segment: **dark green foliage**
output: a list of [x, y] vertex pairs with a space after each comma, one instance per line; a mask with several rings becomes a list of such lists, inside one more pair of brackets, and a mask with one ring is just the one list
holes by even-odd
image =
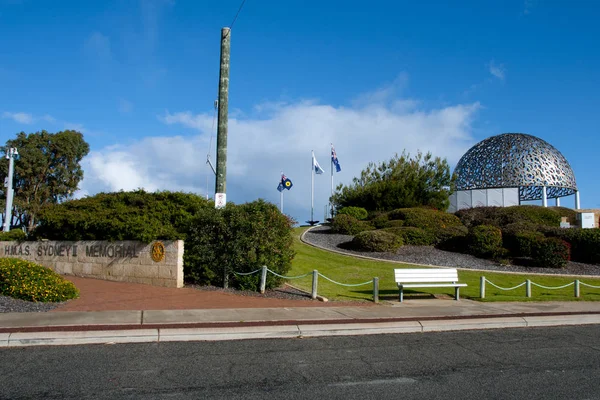
[[389, 220], [388, 214], [384, 212], [374, 212], [370, 213], [368, 218], [369, 222], [370, 223], [377, 229], [384, 228]]
[[[256, 290], [259, 285], [260, 273], [249, 276], [238, 276], [233, 273], [246, 273], [254, 271], [265, 265], [272, 271], [284, 276], [289, 271], [294, 254], [292, 247], [292, 226], [294, 222], [279, 212], [276, 206], [263, 200], [258, 200], [253, 202], [240, 205], [228, 204], [224, 209], [206, 208], [201, 209], [196, 216], [189, 221], [185, 245], [184, 264], [184, 275], [188, 281], [203, 284], [223, 285], [224, 273], [229, 277], [230, 285], [241, 289]], [[267, 276], [267, 288], [276, 287], [282, 281], [269, 272]]]
[[358, 220], [363, 220], [367, 218], [368, 214], [367, 210], [361, 207], [346, 206], [348, 207], [343, 207], [337, 211], [336, 215], [349, 215], [357, 219]]
[[[72, 198], [73, 193], [78, 189], [78, 184], [83, 178], [83, 171], [80, 165], [81, 160], [89, 153], [89, 145], [84, 141], [82, 133], [71, 130], [67, 130], [56, 133], [51, 133], [43, 131], [27, 134], [23, 132], [19, 133], [15, 139], [6, 141], [6, 148], [14, 147], [18, 148], [19, 154], [18, 159], [14, 164], [14, 206], [13, 217], [17, 221], [14, 225], [20, 227], [25, 227], [30, 231], [35, 227], [37, 216], [44, 207]], [[0, 180], [4, 180], [8, 172], [8, 161], [3, 156], [0, 165]]]
[[203, 209], [213, 207], [212, 203], [196, 195], [177, 192], [163, 192], [149, 193], [142, 190], [130, 192], [100, 193], [94, 196], [50, 206], [43, 210], [40, 216], [40, 223], [33, 233], [33, 237], [54, 240], [137, 240], [148, 242], [159, 239], [168, 240], [185, 239], [185, 231], [190, 219]]
[[511, 245], [511, 247], [505, 246], [511, 252], [513, 256], [522, 257], [532, 257], [535, 249], [537, 245], [541, 242], [545, 240], [545, 236], [540, 232], [536, 232], [527, 231], [523, 232], [519, 232], [514, 235], [514, 244]]
[[0, 241], [22, 241], [26, 239], [26, 235], [24, 231], [21, 229], [13, 229], [8, 232], [0, 232]]
[[479, 225], [469, 229], [468, 240], [468, 248], [470, 253], [478, 257], [485, 258], [492, 258], [496, 257], [502, 253], [502, 234], [500, 229], [494, 226], [488, 225]]
[[431, 230], [427, 230], [415, 227], [397, 227], [393, 228], [387, 228], [382, 230], [394, 234], [402, 238], [402, 242], [406, 245], [425, 246], [430, 246], [435, 244], [437, 240], [436, 237]]
[[378, 165], [374, 163], [369, 163], [366, 169], [361, 172], [360, 178], [355, 177], [349, 186], [339, 185], [331, 200], [334, 205], [338, 208], [349, 206], [362, 207], [369, 211], [387, 211], [399, 208], [425, 206], [443, 210], [447, 209], [449, 202], [448, 198], [450, 191], [446, 189], [453, 186], [454, 178], [451, 174], [449, 165], [445, 159], [435, 158], [428, 152], [425, 156], [420, 152], [412, 159], [409, 154], [403, 152], [401, 156], [396, 155], [387, 162], [383, 162]]
[[381, 228], [386, 228], [401, 227], [405, 226], [405, 222], [402, 220], [389, 220], [382, 224]]
[[478, 225], [490, 225], [498, 227], [503, 227], [509, 224], [521, 222], [529, 222], [535, 224], [550, 226], [560, 226], [560, 213], [553, 209], [531, 205], [521, 205], [523, 206], [499, 207], [476, 207], [457, 211], [455, 215], [459, 217], [462, 223], [469, 228]]
[[446, 212], [433, 209], [421, 208], [404, 208], [400, 209], [396, 209], [389, 213], [389, 218], [392, 220], [402, 220], [405, 226], [410, 226], [425, 229], [431, 229], [435, 230], [445, 228], [451, 226], [458, 226], [462, 225], [460, 219], [454, 215]]
[[349, 215], [341, 214], [343, 215], [337, 215], [332, 222], [331, 227], [332, 231], [336, 233], [350, 235], [355, 235], [363, 231], [374, 229], [368, 222], [364, 221], [360, 221], [353, 217]]
[[573, 209], [565, 207], [558, 207], [554, 206], [552, 207], [547, 207], [550, 209], [556, 212], [559, 216], [560, 217], [566, 217], [568, 222], [572, 225], [576, 225], [577, 223], [577, 212]]
[[510, 251], [511, 255], [518, 257], [527, 257], [531, 256], [531, 241], [538, 240], [535, 238], [544, 237], [542, 233], [538, 231], [540, 229], [540, 225], [531, 222], [523, 221], [509, 224], [502, 227], [503, 246]]
[[39, 302], [60, 302], [79, 297], [79, 290], [72, 283], [50, 269], [30, 261], [22, 260], [14, 258], [0, 258], [0, 295], [7, 296], [28, 301]]
[[565, 241], [558, 238], [551, 237], [539, 241], [534, 247], [532, 254], [536, 266], [548, 268], [562, 268], [566, 266], [570, 258], [570, 245]]
[[468, 229], [462, 225], [456, 226], [450, 226], [443, 228], [439, 229], [434, 232], [436, 237], [437, 243], [436, 247], [445, 250], [457, 252], [461, 252], [466, 251], [467, 245], [467, 241]]
[[353, 239], [351, 243], [352, 247], [358, 250], [374, 252], [394, 252], [403, 245], [402, 239], [398, 236], [382, 230], [377, 230], [375, 231], [367, 231], [357, 234]]
[[571, 260], [584, 263], [596, 264], [600, 264], [600, 228], [589, 229], [571, 228], [567, 229], [559, 228], [543, 228], [542, 230], [545, 235], [549, 237], [557, 237], [569, 243], [571, 247]]

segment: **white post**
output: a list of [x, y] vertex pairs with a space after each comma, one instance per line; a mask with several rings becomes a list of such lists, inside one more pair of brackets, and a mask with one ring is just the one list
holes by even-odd
[[542, 186], [542, 199], [543, 207], [547, 207], [548, 206], [547, 199], [547, 194], [546, 187], [544, 186]]
[[283, 189], [280, 193], [280, 212], [283, 213]]
[[555, 199], [555, 204], [558, 208], [560, 205], [560, 199], [561, 198], [557, 197]]
[[6, 201], [5, 218], [3, 227], [3, 231], [7, 232], [10, 230], [12, 218], [12, 209], [13, 197], [14, 193], [13, 188], [14, 161], [14, 156], [19, 154], [16, 148], [9, 148], [6, 155], [6, 158], [9, 159], [9, 169], [7, 178], [5, 186], [6, 186]]
[[[334, 188], [334, 165], [333, 160], [331, 155], [330, 154], [331, 178], [331, 195], [330, 200], [331, 202], [331, 197], [333, 196]], [[330, 217], [333, 218], [333, 210], [331, 206], [330, 211], [331, 209], [331, 213]], [[332, 145], [332, 150], [333, 148], [333, 143]]]
[[579, 191], [576, 191], [575, 194], [575, 209], [580, 209], [580, 195]]

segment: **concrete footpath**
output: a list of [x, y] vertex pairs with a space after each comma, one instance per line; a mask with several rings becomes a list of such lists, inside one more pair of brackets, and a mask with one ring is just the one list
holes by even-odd
[[0, 347], [43, 345], [102, 344], [152, 342], [225, 340], [271, 338], [295, 338], [325, 336], [394, 333], [421, 333], [425, 332], [504, 328], [518, 328], [567, 325], [600, 324], [600, 302], [535, 302], [483, 303], [462, 299], [458, 301], [447, 299], [415, 299], [372, 306], [247, 308], [213, 309], [75, 311], [62, 311], [43, 313], [12, 313], [0, 314]]

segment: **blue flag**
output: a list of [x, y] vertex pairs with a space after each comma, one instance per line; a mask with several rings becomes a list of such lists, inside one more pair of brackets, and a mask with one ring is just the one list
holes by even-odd
[[339, 161], [338, 159], [334, 148], [332, 144], [331, 151], [331, 160], [335, 167], [337, 173], [341, 171], [341, 166], [339, 165]]
[[281, 179], [278, 185], [277, 189], [280, 193], [281, 192], [285, 189], [289, 190], [291, 189], [293, 185], [292, 181], [283, 174], [282, 173]]
[[319, 164], [316, 159], [313, 152], [312, 158], [313, 162], [313, 167], [316, 174], [323, 174], [324, 172], [324, 171]]

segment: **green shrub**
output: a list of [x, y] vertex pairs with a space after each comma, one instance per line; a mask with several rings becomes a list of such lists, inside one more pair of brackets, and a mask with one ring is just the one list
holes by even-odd
[[341, 234], [351, 235], [355, 235], [363, 231], [370, 230], [374, 228], [365, 221], [360, 221], [350, 215], [342, 214], [335, 217], [331, 224], [331, 228], [333, 232]]
[[367, 218], [368, 214], [367, 210], [361, 207], [347, 206], [348, 207], [343, 207], [339, 210], [337, 211], [336, 215], [348, 215], [353, 217], [357, 219], [358, 220], [363, 220]]
[[433, 232], [436, 238], [436, 247], [444, 250], [458, 252], [466, 251], [467, 247], [467, 241], [468, 229], [462, 225], [457, 226], [451, 226], [439, 229]]
[[404, 221], [402, 220], [388, 220], [390, 221], [386, 221], [381, 228], [390, 228], [403, 227], [404, 225]]
[[395, 227], [383, 229], [383, 231], [389, 232], [398, 236], [402, 238], [402, 242], [406, 245], [425, 246], [430, 246], [436, 243], [436, 238], [434, 234], [430, 231], [419, 228], [413, 227]]
[[377, 213], [372, 213], [369, 217], [369, 223], [373, 225], [376, 229], [380, 229], [386, 227], [387, 227], [387, 223], [389, 222], [389, 218], [387, 213], [379, 212], [375, 212]]
[[13, 229], [8, 232], [0, 232], [0, 241], [22, 241], [26, 239], [26, 234], [23, 230], [19, 229]]
[[577, 223], [577, 212], [573, 209], [565, 207], [559, 207], [554, 206], [550, 207], [547, 208], [549, 208], [557, 213], [559, 217], [566, 217], [568, 222], [572, 225], [575, 226]]
[[541, 225], [550, 226], [560, 226], [560, 213], [556, 210], [544, 207], [532, 205], [520, 205], [522, 206], [500, 207], [476, 207], [460, 210], [455, 213], [462, 223], [469, 228], [479, 225], [489, 225], [499, 227], [504, 227], [509, 224], [521, 222], [528, 222]]
[[541, 226], [532, 222], [523, 221], [509, 224], [502, 228], [503, 246], [508, 249], [513, 256], [522, 257], [531, 257], [531, 242], [544, 237], [542, 233], [537, 231]]
[[515, 234], [514, 239], [514, 247], [509, 249], [513, 256], [522, 257], [532, 257], [535, 249], [537, 245], [541, 242], [545, 240], [545, 236], [540, 232], [531, 232], [526, 231], [524, 232], [520, 232]]
[[0, 294], [2, 295], [33, 302], [60, 302], [79, 297], [79, 292], [72, 282], [65, 279], [50, 269], [29, 261], [12, 258], [0, 258]]
[[390, 220], [400, 220], [404, 221], [404, 226], [410, 226], [425, 229], [438, 229], [445, 228], [449, 226], [458, 226], [462, 224], [459, 218], [452, 214], [438, 210], [422, 208], [402, 208], [390, 212], [389, 217]]
[[532, 252], [532, 256], [537, 267], [553, 268], [562, 268], [566, 266], [570, 258], [570, 244], [561, 239], [551, 237], [539, 241], [535, 246]]
[[374, 252], [394, 252], [403, 245], [402, 239], [398, 236], [388, 232], [378, 230], [376, 231], [365, 231], [358, 234], [354, 237], [351, 243], [352, 247], [358, 250]]
[[[230, 203], [223, 209], [207, 208], [201, 209], [196, 216], [189, 221], [184, 257], [184, 275], [187, 281], [202, 284], [222, 285], [226, 274], [231, 286], [243, 289], [254, 290], [259, 286], [260, 273], [242, 277], [233, 273], [247, 273], [259, 269], [264, 265], [277, 274], [284, 275], [289, 271], [294, 256], [292, 230], [294, 221], [281, 214], [276, 206], [263, 200], [259, 200], [241, 205]], [[279, 286], [282, 281], [273, 274], [267, 274], [267, 288]]]
[[598, 228], [589, 229], [573, 228], [551, 228], [547, 227], [542, 229], [542, 232], [548, 237], [557, 237], [569, 243], [571, 247], [571, 260], [584, 263], [596, 264], [600, 264], [600, 229]]
[[197, 195], [177, 192], [163, 192], [149, 193], [142, 190], [128, 192], [102, 193], [89, 197], [48, 206], [39, 215], [40, 223], [33, 233], [34, 238], [54, 240], [139, 240], [147, 243], [159, 239], [166, 240], [185, 239], [185, 231], [188, 221], [203, 208], [215, 208], [212, 203]]
[[470, 253], [478, 257], [485, 258], [493, 258], [499, 256], [502, 252], [502, 237], [501, 230], [495, 226], [485, 225], [478, 225], [469, 230], [468, 239], [468, 248]]

